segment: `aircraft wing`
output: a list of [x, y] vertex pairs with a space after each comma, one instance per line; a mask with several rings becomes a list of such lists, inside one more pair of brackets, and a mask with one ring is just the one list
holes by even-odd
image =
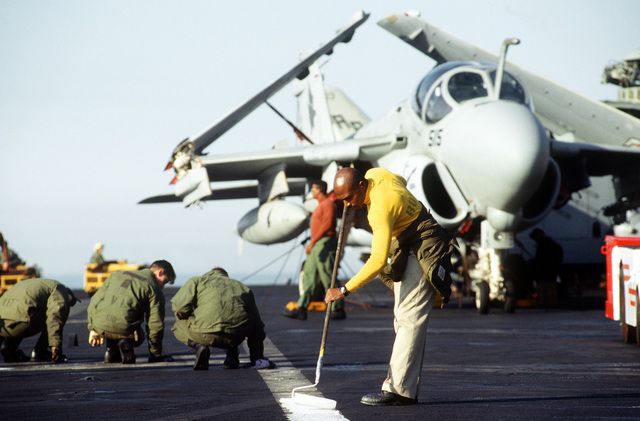
[[[198, 167], [189, 170], [186, 176], [177, 180], [175, 194], [155, 196], [142, 200], [139, 204], [177, 202], [181, 201], [188, 206], [200, 200], [215, 200], [259, 197], [260, 203], [284, 195], [302, 195], [305, 191], [305, 184], [308, 179], [318, 179], [322, 177], [323, 167], [332, 162], [348, 163], [358, 161], [374, 162], [379, 158], [392, 150], [406, 148], [406, 140], [392, 135], [344, 140], [342, 142], [293, 147], [283, 147], [266, 150], [222, 155], [210, 155], [198, 157]], [[245, 182], [241, 184], [226, 185], [216, 184], [227, 182]]]
[[307, 175], [312, 176], [314, 171], [306, 165], [302, 155], [305, 148], [297, 148], [275, 149], [262, 151], [212, 156], [205, 156], [200, 158], [203, 167], [207, 169], [210, 182], [241, 180], [258, 180], [265, 171], [275, 166], [281, 166], [286, 167], [287, 177], [303, 176]]
[[267, 100], [285, 85], [295, 78], [302, 79], [308, 74], [308, 67], [324, 54], [330, 55], [337, 44], [341, 42], [349, 42], [354, 33], [356, 28], [366, 21], [369, 15], [361, 11], [355, 14], [348, 25], [338, 31], [335, 37], [304, 58], [297, 64], [247, 101], [234, 109], [215, 123], [210, 127], [194, 137], [190, 138], [194, 146], [194, 154], [201, 155], [204, 149], [254, 110], [261, 104]]
[[[536, 114], [546, 128], [552, 132], [559, 138], [577, 142], [623, 146], [640, 145], [640, 120], [605, 104], [585, 97], [511, 63], [507, 63], [506, 67], [522, 81], [531, 94]], [[498, 57], [466, 41], [421, 20], [415, 16], [401, 15], [392, 15], [378, 22], [380, 26], [435, 60], [438, 64], [449, 61], [486, 61], [497, 63]]]
[[[244, 185], [233, 186], [221, 188], [212, 188], [212, 194], [204, 197], [199, 200], [220, 200], [233, 199], [252, 198], [257, 196], [257, 182], [252, 183], [248, 183]], [[138, 202], [138, 204], [150, 204], [169, 203], [180, 202], [183, 200], [174, 194], [167, 194], [163, 195], [160, 195], [149, 197]]]
[[[199, 200], [205, 201], [214, 200], [224, 200], [254, 198], [258, 197], [258, 180], [226, 185], [217, 185], [211, 188], [212, 193]], [[137, 203], [139, 204], [148, 204], [171, 203], [180, 202], [183, 200], [174, 194], [168, 194], [149, 197]], [[301, 178], [299, 179], [288, 179], [289, 191], [286, 195], [290, 196], [300, 196], [305, 193], [306, 179]]]
[[580, 161], [584, 166], [589, 175], [594, 176], [602, 176], [606, 175], [623, 176], [632, 173], [636, 173], [640, 167], [640, 148], [636, 147], [624, 147], [605, 145], [581, 144], [576, 143], [552, 140], [551, 147], [551, 155], [560, 162], [572, 160]]
[[[176, 182], [176, 192], [172, 194], [155, 196], [144, 199], [139, 204], [165, 203], [182, 201], [187, 207], [199, 200], [216, 200], [250, 198], [260, 197], [262, 203], [267, 199], [260, 195], [260, 183], [273, 185], [278, 173], [283, 173], [278, 180], [284, 184], [275, 192], [267, 194], [271, 197], [278, 195], [295, 195], [304, 194], [306, 177], [320, 178], [321, 174], [321, 167], [308, 166], [304, 159], [304, 147], [295, 148], [277, 148], [261, 151], [221, 155], [203, 156], [198, 158], [199, 167], [189, 171], [187, 176]], [[210, 186], [210, 182], [217, 182], [214, 186]], [[295, 179], [302, 176], [302, 181]]]
[[400, 149], [406, 147], [406, 142], [404, 138], [397, 138], [392, 135], [385, 135], [378, 137], [366, 137], [327, 144], [317, 144], [303, 147], [283, 148], [277, 148], [268, 150], [215, 156], [204, 156], [199, 158], [202, 166], [206, 168], [210, 182], [223, 181], [259, 179], [272, 168], [281, 167], [286, 169], [287, 178], [296, 177], [319, 177], [323, 166], [335, 161], [347, 163], [360, 160], [372, 162], [394, 149]]

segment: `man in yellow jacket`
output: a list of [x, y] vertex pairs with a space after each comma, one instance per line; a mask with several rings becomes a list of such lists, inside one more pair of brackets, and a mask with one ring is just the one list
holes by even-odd
[[[368, 221], [372, 229], [373, 235], [370, 257], [360, 271], [341, 288], [328, 289], [325, 299], [327, 303], [342, 299], [350, 293], [366, 284], [379, 275], [393, 287], [395, 300], [394, 309], [396, 335], [387, 379], [383, 383], [381, 392], [365, 395], [360, 402], [366, 405], [409, 405], [417, 402], [429, 316], [438, 297], [447, 303], [450, 293], [450, 256], [456, 243], [456, 239], [440, 226], [426, 209], [407, 189], [405, 178], [381, 168], [372, 168], [364, 175], [352, 168], [344, 168], [337, 173], [334, 182], [334, 192], [347, 208], [361, 209], [366, 204], [368, 212]], [[391, 266], [386, 265], [391, 250]]]

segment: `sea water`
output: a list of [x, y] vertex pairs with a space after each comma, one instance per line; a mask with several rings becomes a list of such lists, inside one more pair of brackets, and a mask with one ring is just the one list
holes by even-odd
[[[257, 274], [240, 274], [232, 277], [249, 286], [285, 285], [290, 283], [290, 278], [282, 274], [260, 272]], [[74, 274], [70, 275], [50, 275], [43, 272], [42, 277], [56, 280], [64, 284], [72, 290], [82, 290], [84, 286], [84, 279], [83, 275]], [[196, 274], [186, 275], [178, 274], [175, 284], [171, 286], [178, 287], [184, 285], [188, 279], [194, 276], [199, 276], [202, 274]]]

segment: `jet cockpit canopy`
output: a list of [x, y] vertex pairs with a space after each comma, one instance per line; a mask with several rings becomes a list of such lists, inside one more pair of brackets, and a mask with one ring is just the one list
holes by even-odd
[[[441, 120], [454, 109], [469, 101], [486, 102], [490, 99], [495, 88], [496, 66], [490, 63], [476, 62], [447, 62], [437, 67], [424, 77], [418, 86], [413, 97], [412, 105], [414, 110], [422, 119], [431, 124]], [[518, 102], [532, 108], [530, 97], [521, 83], [517, 81], [515, 77], [505, 70], [500, 91], [500, 99]]]

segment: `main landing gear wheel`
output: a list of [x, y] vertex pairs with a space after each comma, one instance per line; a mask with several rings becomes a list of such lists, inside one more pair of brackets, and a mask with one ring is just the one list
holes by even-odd
[[636, 327], [631, 326], [623, 322], [620, 322], [621, 332], [622, 338], [625, 343], [627, 343], [632, 344], [637, 342]]
[[488, 284], [485, 280], [478, 283], [475, 298], [476, 306], [479, 314], [487, 314], [489, 310], [490, 303], [489, 296], [490, 289]]
[[505, 300], [503, 309], [505, 313], [512, 313], [515, 311], [516, 303], [517, 299], [516, 294], [515, 282], [512, 280], [504, 280], [505, 296]]

